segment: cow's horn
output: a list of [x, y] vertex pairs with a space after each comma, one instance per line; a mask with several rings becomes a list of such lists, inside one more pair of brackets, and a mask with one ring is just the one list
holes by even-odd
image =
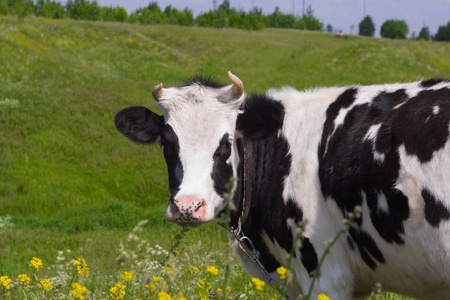
[[233, 84], [232, 89], [233, 97], [236, 98], [240, 98], [244, 92], [244, 87], [242, 82], [238, 77], [231, 73], [231, 71], [228, 71], [228, 75]]
[[164, 84], [160, 83], [154, 87], [152, 93], [153, 96], [156, 101], [159, 101], [161, 96], [163, 92], [163, 85]]

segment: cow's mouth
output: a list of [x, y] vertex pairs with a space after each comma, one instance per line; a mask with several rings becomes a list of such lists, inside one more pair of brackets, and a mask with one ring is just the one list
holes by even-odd
[[195, 222], [179, 221], [171, 221], [173, 222], [180, 226], [184, 228], [186, 227], [190, 227], [195, 228], [199, 227], [205, 222]]

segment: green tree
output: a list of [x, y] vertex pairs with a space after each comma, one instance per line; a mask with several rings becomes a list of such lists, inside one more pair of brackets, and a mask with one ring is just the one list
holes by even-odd
[[290, 14], [285, 14], [281, 13], [279, 8], [277, 5], [273, 14], [269, 15], [270, 26], [276, 28], [293, 28], [295, 27], [295, 23], [296, 21], [294, 15]]
[[138, 9], [136, 12], [138, 19], [139, 23], [144, 24], [168, 24], [169, 22], [169, 17], [163, 12], [161, 10], [157, 4], [156, 2], [151, 2], [148, 6], [142, 9]]
[[196, 19], [196, 22], [198, 26], [207, 27], [217, 27], [218, 19], [218, 15], [216, 11], [214, 11], [210, 10], [209, 12], [198, 15]]
[[258, 30], [268, 27], [269, 27], [269, 18], [262, 13], [262, 9], [260, 8], [256, 8], [256, 7], [247, 15], [249, 22], [248, 21], [249, 27], [245, 29]]
[[114, 10], [111, 6], [109, 7], [100, 7], [100, 19], [104, 21], [114, 21]]
[[219, 28], [224, 28], [228, 26], [228, 21], [227, 14], [228, 16], [228, 11], [220, 6], [217, 12], [218, 18], [217, 25], [215, 25]]
[[101, 10], [98, 5], [97, 1], [90, 2], [86, 0], [68, 0], [66, 6], [69, 17], [76, 20], [80, 19], [83, 20], [90, 20], [94, 21], [96, 20], [100, 20], [101, 16]]
[[428, 27], [424, 26], [419, 33], [419, 35], [417, 39], [419, 39], [430, 40], [431, 38], [430, 32]]
[[405, 39], [408, 32], [408, 27], [405, 21], [401, 20], [387, 20], [381, 27], [380, 33], [382, 37], [388, 38]]
[[241, 13], [238, 12], [234, 9], [230, 9], [228, 12], [227, 18], [228, 20], [228, 26], [232, 28], [242, 28], [242, 18]]
[[326, 28], [328, 28], [325, 30], [328, 30], [326, 31], [330, 33], [333, 32], [333, 28], [331, 24], [327, 24]]
[[302, 18], [298, 19], [296, 23], [296, 28], [310, 30], [314, 30], [321, 31], [323, 27], [323, 23], [319, 21], [319, 20], [315, 18], [313, 13], [314, 11], [310, 5], [306, 10], [306, 14], [303, 15]]
[[9, 13], [9, 6], [7, 0], [0, 0], [0, 15], [8, 15]]
[[116, 7], [114, 11], [114, 20], [120, 22], [126, 22], [128, 19], [128, 14], [124, 7]]
[[170, 5], [165, 8], [164, 13], [167, 15], [169, 24], [172, 24], [184, 26], [193, 26], [194, 24], [194, 20], [193, 15], [191, 11], [187, 9], [180, 11], [175, 8], [172, 8]]
[[128, 22], [133, 24], [139, 22], [138, 16], [136, 12], [132, 12], [129, 17], [128, 20]]
[[61, 3], [53, 1], [47, 1], [43, 4], [41, 12], [43, 17], [57, 19], [61, 19], [66, 17], [66, 12], [64, 7]]
[[370, 16], [366, 16], [359, 24], [359, 35], [364, 36], [373, 36], [375, 32], [375, 26], [373, 21], [371, 17]]
[[450, 22], [448, 22], [447, 25], [440, 26], [435, 36], [434, 35], [434, 40], [439, 41], [450, 41]]
[[128, 17], [126, 10], [122, 7], [116, 7], [114, 8], [110, 6], [111, 7], [100, 7], [100, 19], [104, 21], [112, 21], [123, 22], [127, 21]]
[[33, 13], [34, 8], [34, 4], [32, 0], [11, 0], [9, 1], [8, 2], [9, 12], [21, 18], [25, 17]]

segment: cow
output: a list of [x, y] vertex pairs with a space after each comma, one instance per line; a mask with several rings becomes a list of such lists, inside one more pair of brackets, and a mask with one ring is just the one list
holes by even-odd
[[[227, 183], [234, 177], [231, 200], [236, 208], [229, 213], [235, 248], [242, 247], [246, 252], [236, 250], [250, 273], [268, 282], [277, 276], [279, 266], [290, 266], [292, 279], [286, 288], [286, 297], [293, 299], [308, 291], [327, 246], [326, 240], [339, 237], [321, 266], [320, 274], [313, 287], [311, 300], [323, 293], [333, 300], [357, 299], [369, 295], [378, 282], [384, 290], [424, 299], [450, 299], [450, 80], [428, 79], [415, 82], [380, 85], [319, 88], [303, 91], [288, 87], [246, 95], [242, 81], [229, 71], [230, 85], [224, 85], [204, 76], [198, 76], [188, 80], [183, 85], [165, 88], [159, 83], [151, 93], [164, 114], [160, 115], [140, 106], [127, 107], [115, 115], [115, 125], [122, 134], [135, 143], [144, 144], [160, 143], [167, 163], [170, 195], [166, 218], [182, 226], [199, 226], [227, 212]], [[359, 211], [343, 235], [338, 235], [343, 219], [349, 219], [353, 211]], [[307, 221], [301, 234], [300, 247], [295, 242], [299, 223]], [[254, 252], [257, 259], [250, 259]]]

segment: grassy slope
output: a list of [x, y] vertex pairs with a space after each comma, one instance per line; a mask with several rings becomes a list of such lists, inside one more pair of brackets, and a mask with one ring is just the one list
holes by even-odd
[[[178, 228], [166, 222], [163, 217], [168, 195], [165, 165], [158, 146], [144, 147], [133, 145], [117, 133], [112, 122], [115, 112], [129, 105], [145, 105], [153, 108], [150, 89], [161, 81], [167, 86], [180, 83], [184, 78], [202, 72], [226, 83], [226, 71], [231, 70], [242, 79], [248, 92], [287, 85], [303, 88], [325, 85], [365, 84], [415, 80], [424, 77], [450, 77], [450, 44], [351, 37], [347, 40], [336, 39], [333, 35], [292, 30], [265, 30], [256, 32], [228, 29], [189, 28], [47, 20], [38, 18], [19, 20], [9, 17], [1, 17], [0, 26], [0, 215], [11, 214], [14, 229], [0, 232], [0, 271], [12, 273], [25, 268], [31, 255], [54, 261], [56, 249], [74, 249], [92, 261], [98, 269], [108, 269], [110, 257], [115, 255], [114, 246], [138, 221], [145, 218], [151, 220], [145, 234], [155, 243], [168, 246]], [[189, 234], [188, 239], [219, 240], [218, 249], [227, 243], [226, 236], [212, 224]]]

